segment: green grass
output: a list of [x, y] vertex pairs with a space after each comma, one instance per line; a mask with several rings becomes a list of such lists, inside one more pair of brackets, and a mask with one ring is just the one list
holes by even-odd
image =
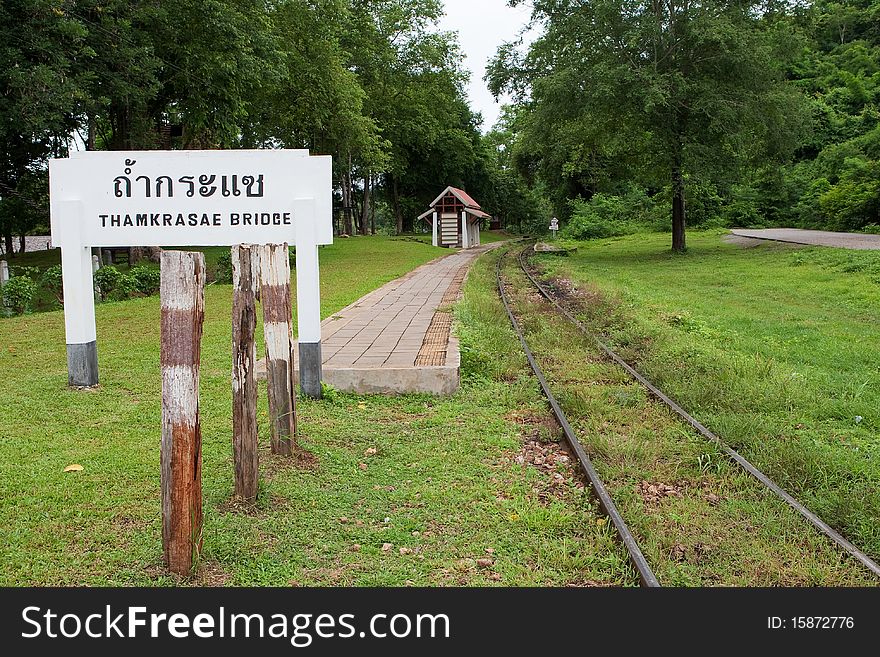
[[600, 352], [597, 347], [538, 296], [511, 260], [506, 272], [515, 301], [515, 309], [543, 369], [580, 440], [592, 456], [596, 466], [662, 585], [668, 586], [845, 586], [873, 584], [872, 577], [784, 504], [661, 405]]
[[[635, 584], [635, 578], [570, 467], [550, 472], [518, 463], [523, 436], [543, 435], [544, 405], [520, 355], [495, 294], [491, 258], [484, 258], [476, 266], [457, 311], [465, 364], [463, 391], [447, 400], [425, 396], [363, 397], [334, 393], [322, 402], [306, 401], [299, 405], [300, 443], [316, 457], [311, 468], [269, 456], [265, 388], [260, 397], [262, 495], [256, 509], [231, 506], [231, 287], [215, 285], [207, 288], [202, 360], [201, 406], [205, 511], [204, 552], [196, 583], [242, 585], [490, 585]], [[62, 312], [48, 312], [0, 321], [0, 461], [0, 585], [170, 585], [177, 582], [162, 569], [159, 493], [160, 392], [158, 297], [99, 305], [97, 312], [102, 385], [89, 392], [67, 390]], [[322, 250], [322, 313], [331, 314], [370, 289], [445, 251], [392, 239], [355, 238]], [[83, 465], [81, 473], [62, 472], [72, 462]]]
[[578, 252], [568, 258], [540, 258], [549, 275], [571, 280], [587, 303], [581, 317], [594, 329], [608, 336], [615, 347], [653, 381], [809, 507], [872, 556], [880, 559], [880, 332], [880, 253], [769, 244], [747, 249], [722, 242], [720, 232], [690, 232], [687, 255], [671, 255], [668, 235], [646, 234], [580, 244]]

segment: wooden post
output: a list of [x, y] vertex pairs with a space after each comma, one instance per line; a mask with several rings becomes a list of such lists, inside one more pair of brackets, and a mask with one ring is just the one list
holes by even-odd
[[199, 402], [200, 347], [204, 314], [205, 263], [203, 253], [164, 251], [161, 257], [161, 345], [162, 403], [161, 481], [164, 559], [169, 570], [180, 575], [189, 575], [201, 551], [202, 540], [201, 439]]
[[261, 250], [261, 300], [263, 313], [266, 350], [266, 361], [272, 452], [284, 456], [292, 456], [296, 430], [296, 411], [294, 365], [294, 354], [291, 323], [292, 319], [289, 252], [287, 244], [279, 245], [264, 245]]
[[233, 453], [235, 480], [234, 495], [247, 500], [255, 500], [258, 492], [259, 472], [257, 413], [257, 385], [255, 375], [256, 356], [255, 347], [256, 313], [255, 282], [253, 275], [252, 258], [259, 248], [241, 245], [232, 247], [233, 287], [233, 351], [232, 378], [233, 400]]
[[252, 246], [250, 249], [251, 271], [252, 269], [251, 277], [256, 301], [261, 301], [261, 249], [257, 246]]

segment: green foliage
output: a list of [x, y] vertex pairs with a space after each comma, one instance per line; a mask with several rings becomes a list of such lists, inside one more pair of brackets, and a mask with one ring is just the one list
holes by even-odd
[[63, 301], [63, 284], [62, 269], [61, 265], [55, 265], [45, 270], [40, 278], [40, 282], [41, 286], [50, 292], [59, 301]]
[[579, 240], [593, 239], [625, 235], [656, 226], [660, 222], [664, 221], [665, 205], [648, 196], [638, 186], [631, 186], [621, 195], [597, 193], [590, 200], [576, 199], [570, 202], [571, 211], [570, 218], [561, 233], [564, 238]]
[[109, 299], [120, 283], [124, 275], [114, 265], [107, 265], [99, 269], [94, 275], [94, 282], [97, 289], [100, 290], [101, 299]]
[[1, 288], [3, 306], [14, 314], [20, 315], [24, 313], [29, 309], [36, 290], [36, 283], [28, 276], [18, 275], [10, 278]]
[[140, 294], [138, 279], [131, 273], [121, 273], [115, 283], [115, 285], [108, 295], [102, 288], [103, 297], [112, 301], [124, 301]]
[[327, 383], [321, 382], [322, 400], [326, 403], [331, 404], [335, 404], [341, 400], [341, 394], [339, 390], [333, 386]]
[[45, 0], [11, 0], [0, 7], [0, 41], [4, 46], [0, 86], [8, 92], [0, 110], [0, 232], [10, 250], [13, 236], [47, 228], [46, 158], [65, 155], [71, 134], [90, 135], [88, 147], [110, 150], [173, 148], [304, 148], [334, 156], [334, 173], [348, 221], [345, 232], [367, 232], [364, 218], [376, 213], [376, 223], [402, 231], [446, 183], [487, 194], [493, 189], [490, 152], [484, 147], [477, 116], [467, 107], [460, 53], [454, 34], [436, 29], [444, 10], [440, 0], [332, 0], [265, 2], [258, 0], [167, 0], [160, 3], [84, 0], [59, 6]]
[[[544, 28], [525, 56], [512, 48], [501, 49], [488, 74], [494, 92], [512, 91], [525, 112], [516, 155], [523, 170], [532, 172], [549, 187], [557, 210], [563, 218], [578, 207], [569, 206], [566, 199], [604, 194], [619, 195], [620, 182], [629, 181], [654, 195], [665, 188], [669, 198], [681, 198], [698, 225], [716, 217], [723, 201], [717, 190], [748, 163], [775, 161], [792, 151], [805, 125], [806, 113], [802, 97], [784, 81], [785, 53], [797, 44], [769, 18], [764, 20], [757, 2], [731, 3], [720, 0], [658, 3], [611, 0], [540, 0], [533, 2], [533, 16]], [[580, 219], [588, 232], [617, 231], [611, 218], [616, 209], [599, 209], [600, 225], [595, 218]]]
[[14, 265], [16, 266], [9, 266], [10, 276], [15, 277], [26, 277], [37, 280], [40, 276], [40, 272], [39, 268], [31, 265]]
[[141, 265], [131, 269], [129, 274], [134, 281], [135, 288], [137, 292], [145, 296], [149, 296], [159, 292], [161, 279], [161, 273], [158, 268], [145, 265]]
[[218, 258], [214, 278], [217, 283], [226, 284], [232, 284], [233, 280], [233, 273], [231, 251], [229, 250], [225, 250]]
[[154, 267], [143, 265], [135, 267], [127, 272], [122, 272], [114, 266], [109, 265], [101, 268], [95, 273], [94, 280], [96, 287], [100, 292], [102, 300], [121, 301], [137, 296], [149, 296], [155, 294], [159, 291], [161, 277], [160, 270]]

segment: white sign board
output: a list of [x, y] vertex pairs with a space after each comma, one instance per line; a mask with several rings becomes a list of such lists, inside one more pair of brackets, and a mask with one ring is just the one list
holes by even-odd
[[[88, 152], [50, 161], [50, 205], [53, 243], [62, 248], [66, 330], [71, 385], [93, 385], [97, 384], [96, 355], [93, 375], [71, 353], [93, 352], [96, 336], [90, 247], [120, 246], [231, 246], [237, 244], [286, 243], [297, 246], [297, 300], [300, 342], [320, 344], [320, 308], [317, 246], [333, 243], [332, 214], [332, 157], [324, 156], [311, 157], [303, 150], [234, 151], [206, 151]], [[81, 365], [87, 372], [74, 371]]]

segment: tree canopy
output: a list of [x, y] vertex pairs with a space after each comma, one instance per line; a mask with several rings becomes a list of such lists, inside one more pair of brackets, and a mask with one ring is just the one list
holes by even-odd
[[720, 0], [535, 0], [532, 14], [545, 28], [525, 56], [512, 49], [501, 49], [488, 76], [494, 91], [513, 90], [527, 110], [520, 156], [546, 180], [559, 206], [572, 196], [589, 196], [637, 181], [654, 194], [665, 187], [671, 203], [674, 250], [683, 250], [688, 190], [706, 183], [722, 184], [746, 161], [764, 161], [793, 152], [803, 122], [800, 95], [784, 82], [784, 68], [791, 39], [762, 10], [764, 3]]
[[45, 173], [48, 159], [76, 148], [117, 150], [187, 148], [304, 148], [333, 156], [340, 233], [368, 232], [380, 225], [399, 232], [413, 229], [413, 219], [446, 184], [458, 185], [478, 195], [490, 189], [490, 168], [496, 161], [480, 130], [480, 117], [470, 110], [464, 90], [466, 77], [456, 36], [436, 27], [444, 6], [439, 0], [212, 0], [197, 3], [185, 0], [9, 0], [0, 7], [0, 47], [4, 64], [0, 73], [0, 226], [6, 251], [12, 251], [13, 236], [47, 228]]
[[816, 0], [807, 4], [767, 0], [531, 0], [532, 24], [539, 36], [527, 48], [515, 42], [500, 47], [486, 78], [495, 94], [510, 93], [514, 99], [496, 126], [484, 126], [468, 103], [457, 35], [439, 30], [442, 0], [128, 0], [6, 0], [0, 7], [0, 221], [3, 249], [12, 252], [14, 236], [47, 229], [46, 168], [48, 159], [73, 149], [304, 148], [333, 156], [338, 233], [404, 232], [445, 185], [463, 187], [510, 227], [542, 232], [554, 213], [574, 238], [613, 235], [637, 225], [673, 231], [673, 249], [685, 249], [685, 225], [782, 225], [843, 230], [880, 230], [880, 0]]

